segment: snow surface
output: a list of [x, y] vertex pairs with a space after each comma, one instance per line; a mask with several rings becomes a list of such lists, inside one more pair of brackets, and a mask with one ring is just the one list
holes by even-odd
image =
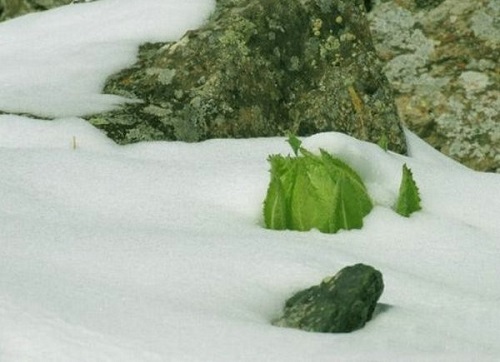
[[68, 5], [45, 12], [26, 15], [0, 24], [0, 110], [18, 113], [23, 112], [45, 117], [58, 117], [79, 116], [109, 110], [124, 101], [123, 97], [99, 94], [108, 76], [133, 64], [136, 58], [138, 45], [145, 42], [173, 41], [178, 39], [188, 30], [200, 26], [214, 8], [215, 0], [101, 0], [97, 2]]
[[[291, 152], [283, 138], [240, 140], [213, 140], [196, 144], [161, 142], [117, 146], [85, 121], [73, 116], [111, 106], [115, 101], [98, 94], [104, 78], [110, 72], [133, 61], [132, 46], [163, 33], [176, 39], [183, 30], [205, 18], [211, 9], [207, 1], [120, 1], [119, 13], [114, 0], [75, 5], [0, 23], [0, 110], [64, 116], [52, 122], [11, 115], [0, 115], [0, 362], [203, 361], [499, 361], [500, 357], [500, 224], [500, 175], [473, 172], [440, 154], [408, 131], [409, 157], [384, 152], [379, 147], [336, 133], [317, 134], [304, 140], [304, 146], [315, 152], [321, 146], [349, 163], [361, 174], [377, 206], [365, 219], [364, 228], [331, 235], [316, 232], [273, 231], [262, 228], [262, 204], [269, 179], [267, 155]], [[315, 284], [346, 266], [361, 262], [373, 265], [383, 273], [386, 286], [375, 315], [364, 329], [348, 334], [317, 334], [271, 326], [270, 321], [279, 316], [284, 301], [297, 291]], [[411, 168], [422, 193], [423, 210], [405, 219], [391, 210], [397, 194], [403, 162]], [[185, 20], [158, 31], [170, 13]], [[50, 37], [32, 37], [26, 29], [50, 29]], [[79, 24], [86, 29], [77, 38], [68, 32], [69, 24]], [[125, 19], [139, 15], [148, 26], [146, 30]], [[37, 49], [41, 57], [23, 55], [32, 48]], [[105, 45], [98, 42], [109, 24]], [[38, 78], [25, 76], [24, 69]], [[71, 67], [64, 61], [71, 55]]]

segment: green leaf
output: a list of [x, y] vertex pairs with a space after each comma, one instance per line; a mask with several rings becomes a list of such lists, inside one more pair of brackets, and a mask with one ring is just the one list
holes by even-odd
[[303, 192], [307, 190], [311, 191], [311, 185], [305, 168], [304, 159], [302, 158], [297, 158], [293, 161], [296, 161], [297, 169], [296, 177], [290, 196], [290, 213], [291, 229], [302, 231], [310, 230], [312, 227], [311, 222], [314, 216], [308, 212], [313, 210], [310, 208], [315, 204], [311, 200], [311, 195], [307, 192]]
[[291, 229], [295, 230], [306, 231], [315, 228], [328, 233], [328, 226], [332, 216], [332, 211], [331, 204], [333, 200], [333, 190], [335, 185], [322, 165], [318, 160], [309, 160], [305, 158], [296, 159], [298, 166], [296, 180], [291, 196], [290, 210], [291, 216]]
[[345, 175], [342, 175], [336, 185], [334, 203], [334, 217], [331, 228], [332, 228], [332, 232], [336, 232], [340, 229], [350, 229], [361, 228], [363, 225], [363, 218], [372, 208], [370, 199], [359, 198], [359, 190], [356, 184], [352, 183]]
[[277, 175], [273, 175], [269, 186], [264, 204], [264, 215], [266, 227], [270, 229], [279, 230], [287, 229], [288, 222], [287, 221], [287, 214], [286, 199], [283, 187], [281, 181]]
[[335, 158], [331, 155], [322, 149], [320, 150], [321, 156], [326, 168], [327, 168], [333, 177], [340, 177], [340, 175], [345, 173], [351, 181], [357, 183], [360, 190], [366, 193], [366, 189], [362, 180], [360, 176], [349, 166], [345, 163], [339, 159]]
[[384, 151], [388, 151], [388, 145], [389, 141], [386, 135], [382, 135], [377, 143], [377, 145], [383, 149]]
[[264, 216], [266, 227], [271, 229], [280, 230], [287, 229], [289, 224], [288, 219], [289, 208], [287, 195], [290, 195], [290, 189], [295, 181], [294, 170], [296, 168], [291, 161], [290, 157], [284, 157], [280, 155], [273, 155], [268, 158], [268, 160], [271, 165], [271, 181], [268, 188], [266, 198], [264, 202]]
[[395, 206], [395, 211], [402, 216], [409, 217], [412, 213], [421, 209], [420, 201], [421, 201], [418, 188], [413, 178], [411, 170], [410, 170], [405, 163], [403, 166], [402, 179], [399, 191], [399, 194], [397, 202]]
[[296, 157], [297, 155], [298, 157], [298, 152], [301, 146], [302, 142], [302, 141], [292, 134], [290, 134], [287, 141], [290, 145]]

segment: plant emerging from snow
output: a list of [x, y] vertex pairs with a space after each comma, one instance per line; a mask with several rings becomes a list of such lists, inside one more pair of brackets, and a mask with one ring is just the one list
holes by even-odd
[[400, 186], [398, 199], [394, 209], [399, 214], [408, 218], [412, 213], [421, 209], [420, 202], [421, 201], [418, 188], [413, 178], [412, 172], [405, 164], [403, 167], [403, 172], [401, 184]]
[[[301, 147], [301, 142], [296, 136], [290, 136], [288, 141], [293, 150], [294, 156], [271, 155], [268, 160], [271, 165], [271, 178], [264, 204], [264, 220], [267, 228], [277, 230], [291, 230], [306, 231], [315, 228], [325, 233], [335, 233], [341, 229], [360, 229], [363, 225], [363, 218], [373, 209], [373, 203], [361, 178], [350, 166], [321, 149], [320, 155], [316, 155]], [[417, 186], [414, 181], [410, 170], [404, 165], [403, 170], [403, 176], [395, 211], [403, 216], [408, 216], [413, 212], [420, 209], [420, 199]]]

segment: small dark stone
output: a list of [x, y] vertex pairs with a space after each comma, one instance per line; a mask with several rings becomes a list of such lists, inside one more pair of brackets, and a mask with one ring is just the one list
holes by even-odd
[[347, 333], [361, 328], [371, 319], [378, 300], [384, 289], [382, 274], [371, 266], [360, 264], [343, 268], [333, 277], [326, 278], [320, 285], [298, 292], [286, 302], [283, 316], [273, 323], [278, 326], [301, 329], [307, 331], [329, 333]]

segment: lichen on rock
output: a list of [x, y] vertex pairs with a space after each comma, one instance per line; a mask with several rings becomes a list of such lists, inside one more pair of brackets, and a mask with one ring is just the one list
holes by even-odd
[[500, 56], [500, 3], [496, 0], [412, 0], [398, 1], [377, 2], [369, 16], [375, 46], [380, 57], [387, 61], [385, 72], [396, 92], [396, 103], [403, 123], [437, 149], [468, 166], [483, 171], [500, 172], [500, 73], [498, 60]]
[[140, 101], [128, 104], [112, 112], [91, 116], [89, 121], [107, 132], [109, 136], [119, 143], [128, 143], [146, 139], [197, 141], [209, 138], [235, 138], [283, 135], [290, 131], [300, 136], [325, 131], [340, 131], [361, 139], [376, 142], [384, 136], [389, 140], [389, 149], [405, 154], [406, 143], [388, 82], [381, 70], [381, 65], [374, 50], [364, 11], [364, 1], [330, 0], [220, 0], [213, 15], [204, 27], [189, 32], [176, 43], [148, 44], [141, 47], [137, 64], [110, 77], [103, 92], [125, 96]]

